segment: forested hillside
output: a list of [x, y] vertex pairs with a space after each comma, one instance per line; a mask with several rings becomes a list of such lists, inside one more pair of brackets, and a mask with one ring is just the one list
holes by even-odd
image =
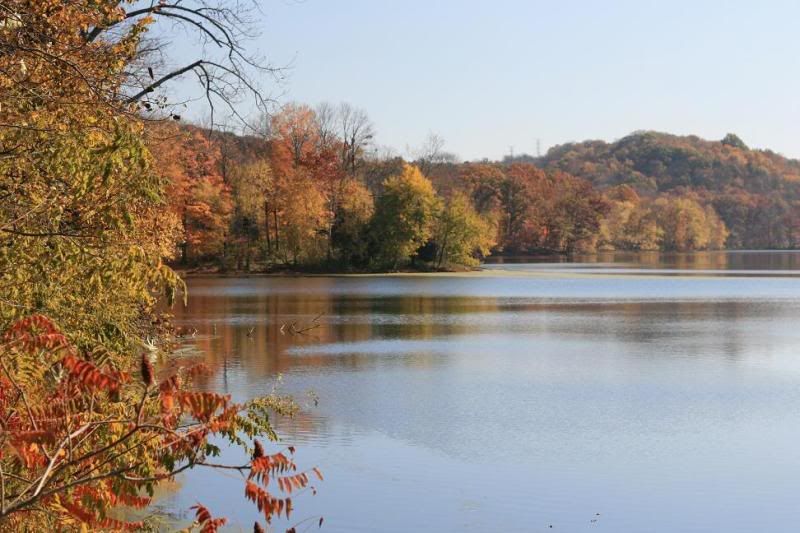
[[607, 190], [619, 185], [629, 185], [643, 197], [688, 196], [714, 209], [730, 231], [725, 244], [727, 248], [794, 248], [798, 246], [800, 223], [798, 212], [800, 197], [800, 161], [786, 158], [771, 151], [750, 149], [736, 135], [730, 134], [720, 141], [707, 141], [694, 136], [678, 136], [653, 132], [638, 132], [613, 143], [597, 141], [561, 145], [550, 150], [538, 163], [545, 168], [561, 170], [588, 180], [598, 189]]
[[349, 106], [324, 105], [316, 109], [300, 104], [289, 104], [272, 117], [261, 136], [239, 136], [189, 127], [156, 126], [151, 133], [160, 170], [170, 180], [172, 205], [183, 232], [179, 255], [186, 265], [211, 264], [230, 269], [311, 268], [325, 270], [379, 270], [403, 268], [446, 268], [473, 264], [487, 254], [568, 253], [601, 250], [649, 250], [682, 251], [730, 248], [796, 248], [800, 239], [800, 163], [769, 151], [751, 150], [734, 134], [718, 142], [651, 132], [635, 133], [614, 143], [591, 141], [554, 147], [544, 157], [488, 162], [459, 163], [442, 149], [444, 141], [434, 137], [409, 161], [397, 156], [380, 156], [374, 148], [374, 129], [365, 113]]

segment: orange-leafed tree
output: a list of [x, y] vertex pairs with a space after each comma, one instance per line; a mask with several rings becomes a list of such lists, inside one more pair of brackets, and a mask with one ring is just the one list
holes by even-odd
[[223, 179], [221, 171], [221, 155], [220, 142], [210, 136], [209, 132], [195, 127], [182, 128], [162, 126], [151, 128], [150, 135], [153, 152], [157, 154], [156, 169], [167, 181], [167, 196], [170, 208], [181, 222], [183, 234], [179, 244], [182, 262], [187, 263], [210, 256], [220, 257], [224, 252], [233, 205], [229, 186]]
[[[268, 417], [273, 413], [291, 414], [295, 404], [285, 398], [271, 396], [236, 404], [226, 395], [191, 390], [192, 379], [207, 370], [203, 365], [175, 370], [168, 365], [154, 364], [147, 352], [129, 368], [114, 363], [100, 365], [75, 348], [55, 324], [43, 315], [31, 315], [12, 324], [0, 340], [0, 422], [4, 428], [0, 440], [0, 524], [16, 530], [64, 530], [81, 527], [96, 530], [137, 530], [146, 523], [124, 521], [118, 511], [124, 506], [144, 509], [150, 504], [155, 485], [191, 468], [234, 469], [246, 474], [244, 497], [254, 501], [268, 523], [275, 517], [291, 518], [293, 491], [312, 490], [311, 476], [323, 479], [317, 468], [299, 472], [293, 459], [294, 447], [279, 449], [268, 455], [259, 441], [254, 439], [250, 462], [234, 465], [214, 463], [219, 438], [241, 446], [243, 435], [273, 434]], [[197, 505], [197, 526], [203, 531], [214, 531], [225, 522], [224, 518], [212, 518], [208, 508]]]

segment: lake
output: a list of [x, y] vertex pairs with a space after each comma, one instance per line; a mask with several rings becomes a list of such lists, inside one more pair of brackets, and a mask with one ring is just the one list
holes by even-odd
[[[789, 252], [735, 252], [698, 254], [599, 255], [551, 264], [519, 259], [493, 263], [478, 273], [377, 276], [190, 278], [189, 306], [175, 311], [177, 322], [200, 330], [191, 343], [217, 372], [202, 386], [242, 399], [278, 390], [294, 394], [303, 409], [295, 419], [277, 423], [285, 442], [296, 445], [299, 465], [320, 466], [325, 476], [316, 496], [305, 494], [295, 500], [297, 520], [324, 515], [323, 531], [465, 531], [488, 532], [585, 531], [628, 532], [709, 532], [798, 531], [800, 518], [800, 254]], [[231, 520], [230, 531], [250, 531], [258, 513], [244, 498], [240, 477], [205, 471], [180, 477], [180, 489], [163, 498], [159, 506], [175, 516], [198, 501]], [[320, 324], [302, 334], [287, 333], [287, 324], [305, 327]]]

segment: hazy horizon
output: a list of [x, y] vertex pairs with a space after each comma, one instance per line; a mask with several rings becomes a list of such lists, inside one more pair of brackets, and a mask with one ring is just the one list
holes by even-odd
[[[292, 65], [280, 87], [265, 79], [263, 85], [283, 102], [296, 101], [311, 104], [346, 101], [366, 110], [377, 128], [377, 145], [389, 146], [404, 155], [406, 146], [419, 145], [430, 131], [446, 139], [445, 149], [464, 159], [501, 159], [511, 151], [536, 155], [538, 139], [542, 153], [554, 145], [591, 139], [612, 141], [639, 130], [652, 130], [717, 140], [732, 131], [751, 147], [771, 149], [789, 157], [800, 157], [797, 97], [800, 81], [793, 24], [800, 16], [800, 6], [783, 0], [757, 9], [745, 2], [669, 3], [618, 1], [599, 6], [516, 1], [488, 2], [422, 2], [418, 0], [375, 2], [348, 0], [337, 2], [308, 1], [263, 1], [260, 27], [263, 33], [254, 44], [275, 66]], [[188, 118], [200, 119], [206, 108], [198, 103], [186, 112]], [[192, 49], [179, 43], [186, 59], [192, 58]]]

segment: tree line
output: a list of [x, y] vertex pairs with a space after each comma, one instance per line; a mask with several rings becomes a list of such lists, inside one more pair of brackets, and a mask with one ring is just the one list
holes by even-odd
[[[608, 190], [620, 185], [629, 185], [647, 202], [660, 198], [688, 198], [710, 214], [712, 209], [728, 232], [719, 247], [735, 249], [796, 249], [800, 244], [800, 162], [768, 150], [750, 149], [737, 135], [729, 134], [719, 141], [704, 140], [694, 136], [678, 136], [655, 132], [637, 132], [615, 142], [591, 141], [561, 145], [551, 150], [536, 163], [544, 168], [561, 170], [586, 179], [601, 190]], [[671, 248], [678, 244], [667, 239], [666, 246]]]
[[612, 144], [597, 141], [553, 147], [544, 157], [519, 156], [499, 162], [458, 162], [455, 155], [444, 151], [444, 139], [433, 134], [407, 158], [377, 149], [375, 129], [365, 112], [346, 104], [317, 106], [290, 103], [264, 121], [261, 134], [242, 136], [190, 126], [157, 129], [152, 133], [158, 167], [171, 184], [170, 205], [179, 222], [180, 260], [187, 265], [213, 264], [224, 269], [251, 270], [290, 268], [345, 271], [352, 270], [443, 269], [473, 266], [489, 254], [589, 253], [609, 250], [686, 251], [734, 248], [795, 248], [800, 242], [798, 163], [767, 151], [751, 150], [733, 134], [718, 142], [646, 132], [634, 134]]
[[268, 119], [265, 135], [244, 137], [192, 127], [154, 127], [151, 134], [160, 172], [170, 180], [170, 206], [183, 237], [179, 243], [179, 258], [185, 265], [211, 261], [225, 268], [248, 270], [256, 266], [353, 270], [387, 270], [407, 267], [434, 268], [474, 265], [493, 248], [496, 222], [489, 213], [479, 213], [466, 191], [440, 192], [422, 171], [423, 165], [408, 163], [399, 158], [378, 158], [371, 152], [374, 129], [365, 112], [347, 104], [319, 106], [316, 110], [302, 104], [289, 104]]

